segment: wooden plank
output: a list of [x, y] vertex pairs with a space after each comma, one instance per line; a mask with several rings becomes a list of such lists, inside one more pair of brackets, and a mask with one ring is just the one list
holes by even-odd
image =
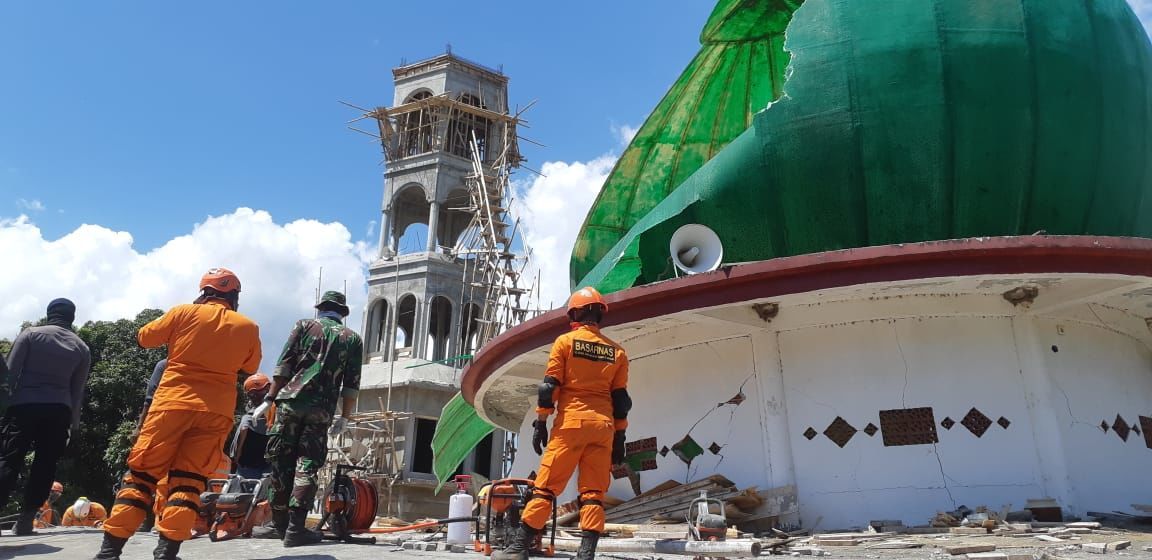
[[676, 504], [686, 505], [698, 497], [701, 490], [705, 490], [710, 498], [722, 499], [736, 494], [738, 492], [732, 487], [722, 487], [711, 481], [705, 480], [657, 493], [647, 498], [636, 500], [631, 500], [613, 508], [607, 512], [606, 519], [610, 521], [621, 522], [626, 518], [633, 517], [640, 512]]
[[707, 478], [661, 491], [651, 493], [650, 495], [631, 499], [613, 508], [613, 511], [626, 511], [671, 496], [692, 493], [698, 494], [700, 489], [707, 489], [711, 487], [722, 488], [732, 488], [736, 485], [721, 475], [714, 475]]
[[968, 544], [970, 545], [965, 545], [946, 547], [947, 552], [951, 555], [956, 555], [985, 552], [991, 552], [996, 550], [996, 546], [992, 544]]
[[[606, 521], [621, 523], [636, 523], [643, 522], [657, 515], [673, 516], [679, 518], [684, 516], [691, 501], [699, 496], [690, 494], [683, 496], [672, 496], [663, 499], [646, 507], [624, 512], [613, 511], [606, 515]], [[722, 500], [727, 497], [733, 496], [738, 493], [733, 490], [724, 493], [710, 492], [709, 496]]]

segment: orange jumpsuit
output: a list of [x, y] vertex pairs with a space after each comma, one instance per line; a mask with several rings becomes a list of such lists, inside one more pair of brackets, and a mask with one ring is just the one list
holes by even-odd
[[61, 526], [67, 527], [72, 526], [94, 527], [105, 521], [107, 517], [106, 509], [101, 505], [97, 503], [91, 503], [88, 515], [83, 519], [76, 517], [71, 507], [67, 508], [62, 517]]
[[[611, 479], [611, 455], [614, 432], [627, 428], [627, 420], [614, 420], [611, 391], [626, 388], [628, 380], [628, 358], [620, 345], [601, 334], [597, 326], [581, 325], [557, 338], [551, 349], [546, 375], [555, 378], [560, 384], [554, 395], [557, 413], [551, 437], [543, 454], [536, 479], [534, 495], [523, 511], [522, 522], [535, 529], [542, 529], [550, 517], [552, 502], [565, 488], [575, 469], [579, 467], [578, 483], [581, 529], [603, 533], [605, 519], [602, 503]], [[549, 409], [538, 409], [539, 414], [552, 413]]]
[[34, 527], [39, 528], [46, 528], [55, 524], [55, 514], [48, 502], [45, 502], [42, 506], [38, 515], [34, 522]]
[[201, 495], [214, 470], [232, 424], [237, 390], [237, 376], [256, 372], [262, 358], [258, 327], [254, 322], [217, 301], [210, 300], [205, 303], [179, 305], [140, 329], [137, 340], [142, 347], [151, 348], [167, 344], [169, 361], [137, 440], [127, 459], [129, 471], [116, 497], [110, 517], [104, 524], [105, 532], [120, 538], [129, 538], [144, 521], [158, 482], [166, 476], [170, 485], [162, 515], [156, 524], [160, 533], [170, 540], [182, 541], [189, 539], [197, 518]]

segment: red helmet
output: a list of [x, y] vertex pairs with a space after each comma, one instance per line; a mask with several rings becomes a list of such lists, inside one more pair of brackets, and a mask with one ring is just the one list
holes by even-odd
[[597, 304], [600, 305], [603, 311], [607, 311], [608, 307], [600, 293], [595, 288], [589, 287], [585, 287], [573, 293], [568, 300], [568, 312], [588, 306]]
[[246, 379], [243, 385], [244, 391], [248, 392], [265, 389], [269, 386], [270, 382], [269, 378], [265, 374], [258, 373], [250, 376]]
[[203, 276], [200, 282], [200, 289], [202, 290], [209, 287], [221, 293], [240, 292], [240, 282], [237, 276], [233, 272], [228, 269], [222, 267], [209, 269]]

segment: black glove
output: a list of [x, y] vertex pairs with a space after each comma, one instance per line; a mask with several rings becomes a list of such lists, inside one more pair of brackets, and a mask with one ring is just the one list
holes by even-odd
[[614, 435], [611, 456], [611, 461], [613, 465], [618, 465], [624, 463], [625, 451], [625, 440], [626, 438], [624, 430], [617, 430]]
[[549, 439], [546, 420], [537, 420], [533, 422], [534, 432], [532, 441], [534, 450], [538, 455], [542, 455], [543, 451], [546, 447]]

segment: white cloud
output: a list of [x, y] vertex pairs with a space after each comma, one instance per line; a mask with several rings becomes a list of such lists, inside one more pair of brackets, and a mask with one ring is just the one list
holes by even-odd
[[0, 244], [10, 262], [20, 262], [19, 272], [0, 276], [0, 292], [7, 296], [0, 304], [0, 337], [14, 337], [22, 321], [42, 318], [46, 304], [55, 297], [68, 297], [77, 304], [77, 322], [130, 318], [144, 308], [167, 308], [196, 298], [199, 277], [210, 267], [225, 266], [238, 274], [243, 286], [239, 310], [261, 325], [265, 372], [270, 370], [295, 319], [312, 315], [319, 270], [323, 266], [323, 289], [344, 289], [346, 281], [351, 311], [347, 325], [360, 332], [366, 292], [365, 267], [371, 251], [364, 241], [355, 241], [343, 224], [303, 220], [278, 225], [267, 212], [241, 207], [231, 214], [210, 217], [182, 235], [145, 254], [134, 249], [132, 234], [87, 224], [56, 240], [48, 240], [27, 216], [0, 221]]
[[1152, 0], [1128, 0], [1131, 6], [1145, 26], [1145, 31], [1152, 35]]
[[618, 143], [621, 150], [627, 147], [635, 136], [639, 129], [639, 126], [632, 126], [627, 124], [619, 125], [611, 124], [610, 128]]
[[23, 210], [35, 212], [45, 211], [46, 207], [39, 199], [27, 199], [21, 198], [17, 200], [17, 206]]
[[607, 154], [586, 162], [546, 162], [541, 169], [543, 177], [537, 177], [529, 184], [520, 186], [515, 208], [522, 221], [525, 242], [532, 252], [530, 272], [534, 275], [538, 269], [540, 276], [540, 307], [547, 308], [563, 305], [569, 294], [569, 261], [573, 244], [586, 215], [617, 159], [616, 154]]

